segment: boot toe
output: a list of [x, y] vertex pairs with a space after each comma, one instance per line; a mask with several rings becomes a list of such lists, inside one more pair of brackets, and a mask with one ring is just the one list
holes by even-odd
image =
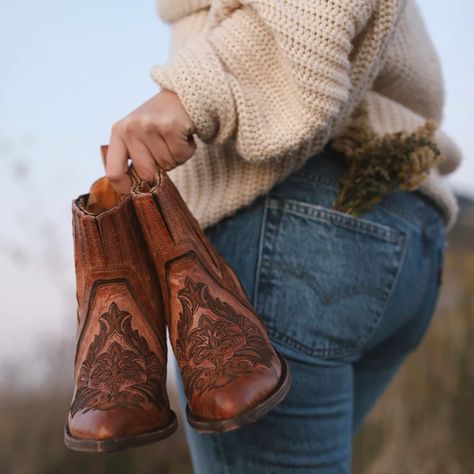
[[125, 408], [116, 408], [105, 411], [92, 411], [84, 413], [78, 413], [73, 417], [68, 419], [68, 426], [70, 434], [77, 439], [100, 440], [108, 440], [124, 438], [158, 430], [166, 427], [171, 417], [171, 413], [161, 415], [148, 413], [141, 409], [134, 407], [129, 407]]
[[192, 397], [190, 403], [190, 409], [193, 415], [202, 419], [215, 420], [228, 420], [240, 415], [251, 409], [269, 397], [273, 393], [279, 382], [280, 371], [275, 366], [265, 371], [240, 377], [221, 387], [211, 389], [200, 395]]

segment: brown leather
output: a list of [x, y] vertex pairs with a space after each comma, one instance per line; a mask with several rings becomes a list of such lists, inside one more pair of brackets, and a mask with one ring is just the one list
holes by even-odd
[[[66, 443], [74, 449], [95, 450], [113, 450], [116, 445], [98, 444], [94, 447], [94, 440], [98, 441], [132, 439], [131, 444], [142, 444], [171, 434], [176, 415], [170, 410], [166, 387], [166, 330], [158, 282], [146, 250], [146, 246], [130, 195], [119, 199], [104, 177], [93, 183], [90, 193], [73, 200], [72, 206], [77, 298], [77, 348], [75, 362], [75, 388], [66, 429]], [[137, 443], [133, 438], [146, 433], [156, 433], [154, 439], [144, 437]]]
[[282, 372], [282, 362], [272, 347], [263, 324], [251, 306], [236, 275], [207, 238], [172, 182], [164, 171], [159, 170], [152, 186], [144, 182], [136, 186], [132, 192], [133, 202], [147, 243], [148, 249], [158, 275], [163, 296], [164, 310], [173, 349], [178, 361], [188, 401], [188, 410], [193, 418], [203, 420], [226, 420], [238, 417], [268, 399], [279, 385]]

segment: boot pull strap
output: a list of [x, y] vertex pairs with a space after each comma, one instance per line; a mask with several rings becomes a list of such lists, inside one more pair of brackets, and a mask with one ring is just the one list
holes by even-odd
[[[142, 180], [138, 175], [135, 169], [131, 163], [128, 168], [127, 174], [129, 175], [132, 182], [132, 186], [134, 186], [141, 183], [143, 181]], [[108, 146], [109, 145], [101, 145], [100, 150], [101, 148], [101, 155], [104, 168], [106, 167], [107, 158]]]

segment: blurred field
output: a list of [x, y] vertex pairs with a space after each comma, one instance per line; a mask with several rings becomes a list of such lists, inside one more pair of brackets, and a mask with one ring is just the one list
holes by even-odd
[[[442, 293], [433, 323], [421, 347], [407, 362], [370, 417], [355, 443], [354, 470], [355, 474], [465, 474], [474, 472], [474, 245], [474, 204], [465, 201], [461, 218], [455, 230], [451, 233]], [[62, 430], [71, 394], [70, 380], [71, 344], [67, 343], [57, 347], [52, 347], [45, 364], [49, 369], [40, 390], [30, 390], [14, 383], [22, 378], [21, 367], [11, 367], [3, 373], [2, 391], [0, 397], [0, 474], [113, 474], [190, 473], [191, 469], [183, 433], [179, 432], [167, 441], [146, 447], [111, 455], [90, 455], [74, 453], [63, 447]]]
[[457, 226], [450, 235], [441, 295], [433, 322], [421, 346], [407, 361], [368, 419], [356, 441], [353, 471], [357, 474], [463, 474], [474, 473], [474, 241], [474, 205], [463, 200], [463, 209]]
[[[57, 390], [52, 373], [44, 392], [35, 393], [23, 391], [2, 393], [0, 404], [0, 474], [133, 474], [131, 473], [191, 474], [190, 462], [185, 442], [184, 433], [180, 430], [165, 441], [140, 448], [112, 454], [99, 454], [77, 453], [65, 448], [63, 442], [63, 428], [71, 394], [69, 387]], [[182, 427], [183, 421], [179, 420]]]

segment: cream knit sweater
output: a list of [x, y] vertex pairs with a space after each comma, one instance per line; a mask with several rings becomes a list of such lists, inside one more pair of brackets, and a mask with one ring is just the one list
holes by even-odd
[[[178, 94], [197, 128], [197, 151], [189, 161], [172, 171], [170, 175], [201, 225], [206, 228], [251, 202], [289, 174], [302, 166], [307, 158], [317, 153], [346, 127], [355, 108], [365, 99], [371, 125], [380, 134], [403, 130], [413, 131], [427, 119], [441, 120], [443, 105], [443, 84], [438, 60], [414, 0], [157, 0], [160, 17], [172, 25], [172, 50], [168, 64], [152, 68], [152, 77], [160, 85]], [[456, 202], [442, 176], [456, 169], [460, 159], [458, 148], [439, 130], [436, 139], [444, 159], [420, 187], [420, 191], [434, 200], [442, 208], [448, 228], [454, 221], [457, 210]]]

